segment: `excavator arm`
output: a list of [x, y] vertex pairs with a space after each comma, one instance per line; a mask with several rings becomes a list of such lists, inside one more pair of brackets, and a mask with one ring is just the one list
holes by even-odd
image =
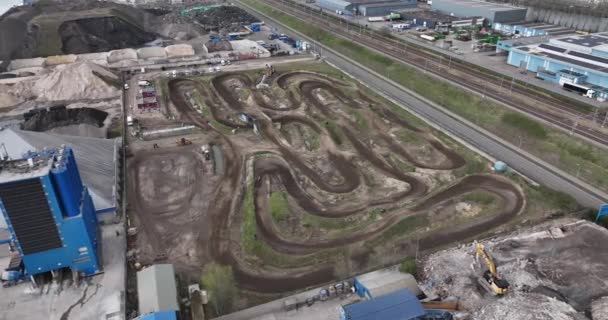
[[479, 243], [475, 242], [475, 254], [478, 261], [480, 257], [483, 258], [484, 263], [486, 264], [487, 270], [483, 275], [483, 280], [479, 279], [481, 284], [494, 295], [501, 295], [505, 294], [508, 290], [509, 284], [506, 280], [500, 278], [497, 272], [497, 268], [495, 264], [490, 256], [486, 251], [483, 245]]

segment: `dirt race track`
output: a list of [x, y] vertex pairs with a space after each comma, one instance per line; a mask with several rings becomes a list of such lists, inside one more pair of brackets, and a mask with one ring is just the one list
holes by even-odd
[[[266, 88], [257, 88], [262, 70], [257, 72], [223, 73], [206, 80], [174, 79], [168, 82], [171, 102], [181, 122], [195, 124], [203, 130], [201, 141], [188, 146], [139, 149], [129, 161], [129, 190], [131, 207], [136, 213], [136, 222], [142, 231], [138, 237], [139, 246], [149, 261], [171, 261], [180, 273], [192, 272], [192, 278], [197, 279], [203, 266], [213, 261], [232, 266], [240, 288], [261, 293], [276, 293], [297, 290], [346, 277], [412, 256], [418, 242], [420, 250], [431, 249], [456, 241], [469, 239], [507, 222], [523, 210], [526, 198], [520, 188], [508, 179], [492, 174], [453, 175], [455, 171], [466, 165], [466, 160], [426, 128], [420, 128], [351, 82], [317, 73], [302, 71], [282, 71], [269, 77]], [[471, 217], [453, 217], [460, 214], [452, 209], [472, 192], [487, 194], [495, 205], [487, 212]], [[199, 147], [210, 143], [221, 148], [225, 169], [223, 174], [214, 174], [213, 160], [205, 160]], [[246, 113], [252, 121], [241, 121], [237, 113]], [[260, 133], [254, 134], [253, 123]]]

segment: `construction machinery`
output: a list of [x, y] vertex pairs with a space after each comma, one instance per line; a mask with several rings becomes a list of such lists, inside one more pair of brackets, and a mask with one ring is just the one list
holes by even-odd
[[475, 242], [475, 256], [477, 261], [479, 265], [482, 265], [481, 259], [486, 267], [482, 277], [478, 279], [480, 284], [486, 290], [493, 295], [503, 295], [508, 292], [509, 284], [508, 282], [500, 277], [497, 272], [497, 268], [492, 258], [485, 248], [481, 243]]
[[184, 138], [182, 138], [178, 140], [177, 139], [176, 143], [178, 146], [182, 146], [191, 145], [192, 143], [193, 142], [189, 140]]

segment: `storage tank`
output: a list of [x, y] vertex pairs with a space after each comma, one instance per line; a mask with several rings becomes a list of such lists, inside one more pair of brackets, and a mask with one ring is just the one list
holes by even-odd
[[494, 163], [494, 168], [493, 166], [494, 171], [499, 172], [503, 172], [507, 171], [508, 167], [507, 164], [501, 161], [498, 161]]

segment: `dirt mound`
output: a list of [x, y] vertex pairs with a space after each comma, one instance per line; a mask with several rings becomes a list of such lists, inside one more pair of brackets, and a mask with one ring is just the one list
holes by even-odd
[[163, 26], [156, 15], [135, 7], [107, 1], [91, 1], [85, 0], [63, 1], [50, 1], [38, 2], [31, 6], [23, 6], [12, 9], [0, 17], [0, 38], [2, 42], [0, 49], [0, 60], [4, 60], [44, 56], [59, 55], [67, 53], [86, 53], [140, 45], [150, 39], [154, 40]]
[[249, 14], [249, 13], [238, 7], [232, 6], [223, 6], [221, 7], [212, 8], [203, 12], [197, 12], [193, 18], [203, 25], [204, 25], [207, 30], [220, 30], [230, 32], [239, 31], [241, 25], [248, 24], [260, 21], [258, 19]]
[[121, 48], [138, 47], [156, 39], [156, 35], [144, 31], [134, 25], [116, 17], [105, 17], [103, 18], [95, 18], [76, 20], [64, 22], [59, 28], [59, 32], [62, 43], [62, 51], [65, 53], [76, 54], [98, 52], [103, 52]]
[[64, 107], [60, 107], [49, 110], [44, 109], [34, 113], [27, 113], [23, 116], [27, 119], [22, 124], [20, 129], [24, 130], [41, 132], [50, 131], [58, 133], [65, 133], [57, 128], [70, 127], [86, 125], [98, 128], [102, 128], [108, 115], [106, 112], [90, 108], [67, 109]]
[[90, 62], [84, 62], [82, 63], [75, 63], [64, 66], [60, 66], [51, 73], [36, 80], [31, 85], [31, 92], [41, 101], [75, 100], [88, 99], [86, 100], [111, 98], [120, 95], [118, 76], [102, 67]]

